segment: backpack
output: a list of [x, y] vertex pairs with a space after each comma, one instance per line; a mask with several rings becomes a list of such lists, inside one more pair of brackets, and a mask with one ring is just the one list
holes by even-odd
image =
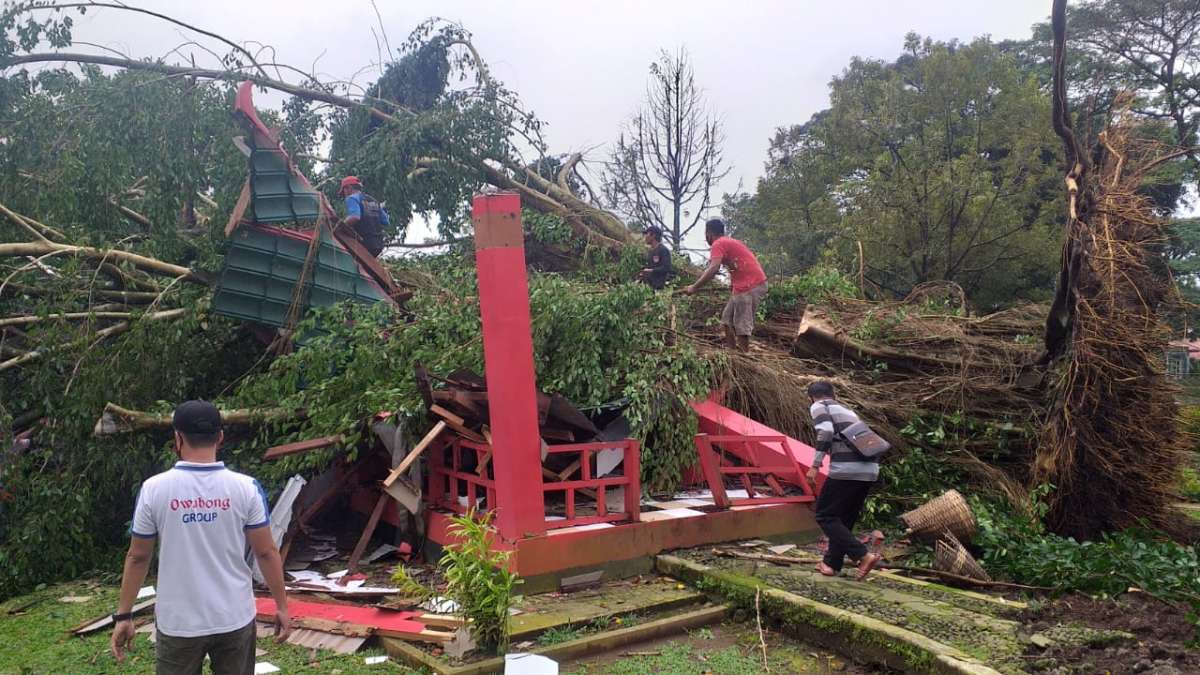
[[377, 257], [383, 249], [382, 216], [383, 206], [374, 198], [363, 191], [360, 198], [361, 212], [360, 218], [355, 228], [363, 242], [364, 246], [370, 254]]
[[830, 419], [830, 423], [834, 426], [835, 438], [839, 438], [852, 449], [869, 460], [877, 460], [892, 448], [889, 442], [880, 436], [861, 420], [852, 424], [842, 431], [837, 431], [829, 405], [825, 403], [826, 412]]

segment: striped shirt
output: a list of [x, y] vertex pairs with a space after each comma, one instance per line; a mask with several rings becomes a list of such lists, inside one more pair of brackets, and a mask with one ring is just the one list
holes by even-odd
[[879, 466], [877, 461], [865, 458], [836, 435], [860, 420], [857, 414], [834, 399], [830, 398], [814, 402], [809, 409], [817, 435], [816, 452], [813, 462], [813, 467], [820, 467], [826, 455], [830, 455], [829, 478], [872, 482], [878, 479]]

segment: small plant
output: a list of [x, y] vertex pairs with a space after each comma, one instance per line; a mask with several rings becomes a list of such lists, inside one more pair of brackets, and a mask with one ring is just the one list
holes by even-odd
[[472, 633], [480, 646], [501, 653], [507, 649], [509, 633], [509, 610], [512, 604], [514, 588], [521, 580], [507, 568], [511, 552], [495, 550], [491, 545], [494, 531], [491, 526], [492, 512], [477, 518], [473, 511], [465, 515], [451, 517], [450, 534], [458, 540], [446, 546], [440, 563], [447, 582], [447, 595], [458, 604], [460, 613], [471, 622]]
[[432, 589], [421, 583], [414, 578], [405, 566], [400, 566], [395, 569], [392, 576], [392, 580], [399, 589], [401, 595], [415, 600], [424, 601], [432, 598], [435, 594]]
[[569, 624], [565, 626], [559, 626], [548, 629], [538, 638], [538, 642], [543, 645], [553, 645], [571, 641], [580, 638], [583, 634], [583, 630]]

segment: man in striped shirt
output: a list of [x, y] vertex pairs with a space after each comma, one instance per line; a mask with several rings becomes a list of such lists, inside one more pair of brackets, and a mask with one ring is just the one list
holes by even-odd
[[853, 535], [852, 529], [860, 514], [871, 487], [878, 478], [879, 466], [877, 461], [863, 456], [844, 439], [841, 432], [859, 421], [858, 415], [834, 399], [834, 387], [828, 381], [815, 381], [806, 389], [811, 401], [810, 413], [817, 433], [816, 453], [807, 479], [815, 484], [819, 469], [826, 455], [830, 456], [829, 474], [816, 501], [816, 520], [828, 539], [828, 548], [822, 562], [817, 565], [817, 571], [826, 576], [835, 576], [840, 573], [845, 556], [858, 564], [857, 579], [864, 579], [881, 559], [879, 554], [868, 552], [867, 547]]

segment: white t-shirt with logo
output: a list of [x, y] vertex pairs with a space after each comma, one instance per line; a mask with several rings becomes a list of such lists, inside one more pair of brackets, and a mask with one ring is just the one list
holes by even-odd
[[246, 543], [245, 530], [269, 526], [269, 511], [265, 494], [255, 478], [226, 469], [222, 462], [200, 463], [180, 461], [171, 469], [144, 481], [139, 494], [131, 528], [131, 536], [159, 539], [156, 615], [157, 629], [168, 636], [193, 637], [230, 632], [245, 627], [256, 615], [251, 573], [245, 557]]

